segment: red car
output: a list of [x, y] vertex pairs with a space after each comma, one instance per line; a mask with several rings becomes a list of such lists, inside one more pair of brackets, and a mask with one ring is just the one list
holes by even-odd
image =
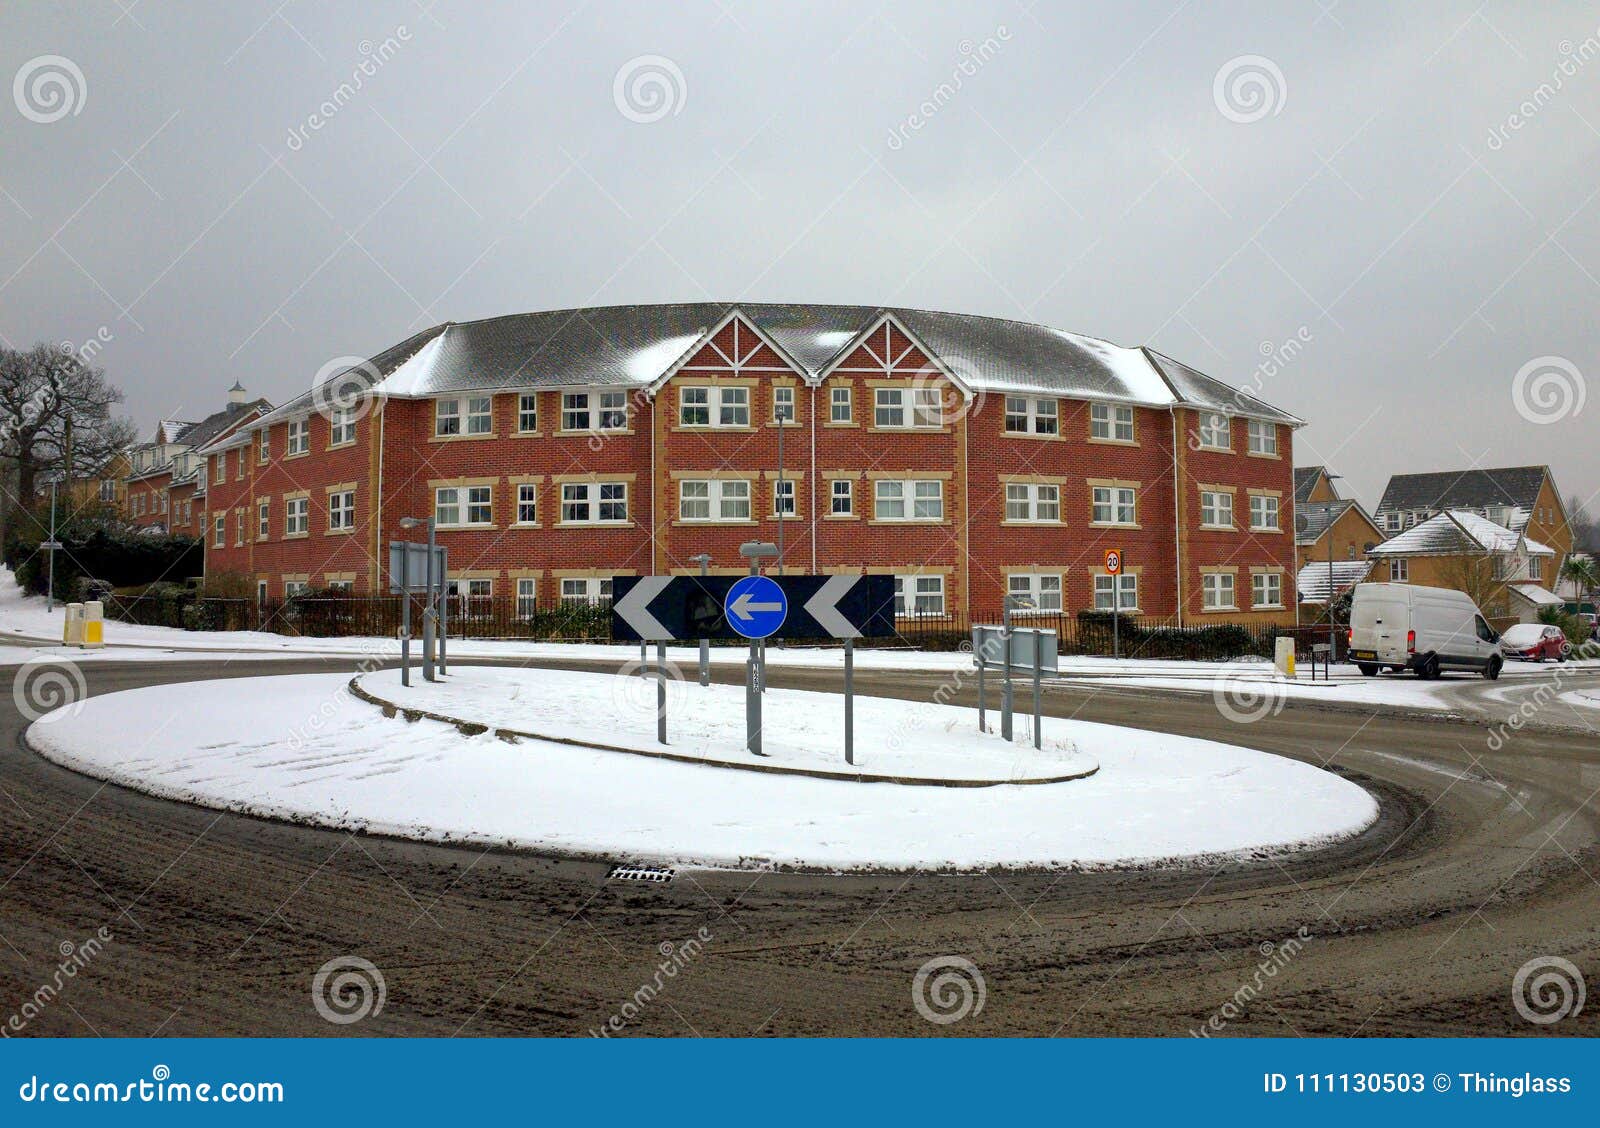
[[1501, 635], [1501, 650], [1506, 657], [1530, 661], [1543, 661], [1547, 659], [1566, 661], [1568, 646], [1564, 633], [1560, 628], [1550, 625], [1535, 623], [1512, 625]]

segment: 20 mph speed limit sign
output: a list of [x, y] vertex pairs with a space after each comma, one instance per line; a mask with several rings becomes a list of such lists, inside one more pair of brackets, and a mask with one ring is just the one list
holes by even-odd
[[1119, 575], [1122, 570], [1122, 556], [1120, 550], [1108, 550], [1105, 554], [1105, 571], [1111, 575]]

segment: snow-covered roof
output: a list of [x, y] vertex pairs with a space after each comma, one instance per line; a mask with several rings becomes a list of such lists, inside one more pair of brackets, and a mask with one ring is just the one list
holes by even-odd
[[[1302, 602], [1326, 603], [1329, 597], [1330, 583], [1330, 564], [1326, 562], [1312, 562], [1301, 568], [1296, 581], [1299, 598]], [[1366, 580], [1373, 567], [1373, 561], [1365, 559], [1350, 560], [1336, 560], [1331, 563], [1331, 586], [1335, 594], [1341, 593], [1353, 586]]]
[[1547, 589], [1535, 583], [1514, 583], [1507, 586], [1510, 592], [1521, 597], [1537, 607], [1554, 606], [1560, 606], [1564, 604], [1564, 600]]
[[1482, 509], [1499, 506], [1515, 506], [1528, 513], [1537, 506], [1539, 493], [1549, 474], [1545, 466], [1518, 467], [1393, 475], [1389, 481], [1378, 507], [1378, 512], [1419, 510]]
[[[1181, 405], [1299, 425], [1299, 418], [1152, 350], [1121, 346], [1035, 324], [978, 316], [894, 307], [755, 303], [691, 303], [619, 306], [527, 313], [436, 327], [393, 347], [367, 363], [376, 373], [379, 393], [394, 397], [423, 397], [459, 392], [602, 386], [649, 387], [734, 312], [767, 337], [807, 380], [815, 380], [888, 315], [964, 382], [984, 391], [1022, 391], [1084, 399], [1103, 399], [1163, 407]], [[309, 391], [251, 426], [268, 425], [313, 408]]]
[[1555, 556], [1555, 550], [1539, 542], [1528, 539], [1520, 533], [1466, 510], [1450, 510], [1433, 517], [1376, 546], [1372, 551], [1374, 555], [1385, 556], [1429, 555], [1454, 555], [1464, 553], [1513, 553], [1521, 542], [1530, 555]]
[[1354, 509], [1376, 530], [1376, 525], [1359, 503], [1353, 500], [1339, 500], [1328, 502], [1311, 502], [1297, 501], [1295, 509], [1296, 535], [1296, 545], [1312, 545], [1337, 521], [1349, 510]]

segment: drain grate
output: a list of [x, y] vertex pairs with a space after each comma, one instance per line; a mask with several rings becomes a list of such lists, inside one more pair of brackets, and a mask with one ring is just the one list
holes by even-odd
[[670, 883], [676, 874], [672, 868], [664, 867], [617, 865], [608, 873], [608, 880], [645, 882], [650, 883]]

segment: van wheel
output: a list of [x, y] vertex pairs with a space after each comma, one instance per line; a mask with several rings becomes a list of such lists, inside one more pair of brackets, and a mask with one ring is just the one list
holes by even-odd
[[1483, 672], [1483, 676], [1487, 679], [1492, 681], [1498, 679], [1502, 670], [1503, 662], [1499, 656], [1492, 656], [1487, 663]]
[[1433, 655], [1425, 659], [1423, 663], [1418, 667], [1418, 677], [1425, 680], [1435, 680], [1441, 676], [1439, 661], [1437, 656]]
[[1358, 663], [1357, 667], [1361, 674], [1366, 677], [1372, 677], [1377, 675], [1378, 669], [1377, 665], [1362, 663]]

